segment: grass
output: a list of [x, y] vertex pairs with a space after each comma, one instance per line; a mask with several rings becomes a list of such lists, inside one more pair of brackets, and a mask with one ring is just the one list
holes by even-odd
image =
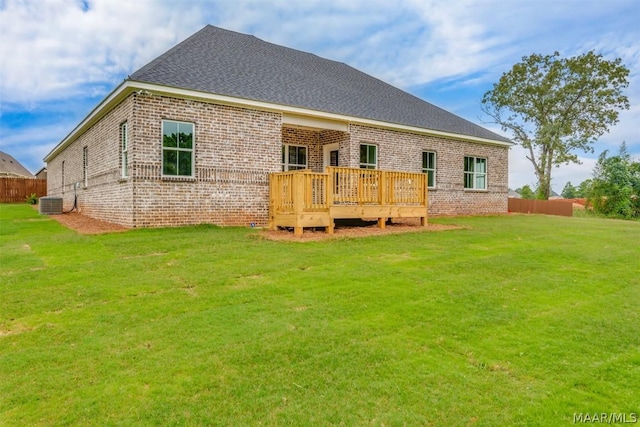
[[573, 423], [575, 413], [639, 413], [640, 403], [640, 223], [613, 220], [516, 215], [436, 220], [471, 227], [463, 230], [301, 243], [272, 242], [258, 238], [255, 230], [207, 226], [138, 230], [117, 234], [82, 237], [25, 205], [0, 205], [0, 425], [295, 425], [448, 425], [563, 425]]

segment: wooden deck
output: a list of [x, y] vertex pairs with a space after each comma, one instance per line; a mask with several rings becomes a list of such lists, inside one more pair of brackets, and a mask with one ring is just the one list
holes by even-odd
[[334, 219], [361, 218], [377, 218], [379, 227], [384, 229], [387, 218], [420, 218], [423, 226], [427, 225], [427, 187], [426, 174], [406, 172], [337, 167], [327, 167], [325, 173], [312, 172], [308, 170], [274, 173], [269, 176], [270, 193], [269, 200], [269, 228], [292, 227], [295, 235], [301, 236], [305, 227], [325, 227], [328, 233], [332, 234], [335, 226]]

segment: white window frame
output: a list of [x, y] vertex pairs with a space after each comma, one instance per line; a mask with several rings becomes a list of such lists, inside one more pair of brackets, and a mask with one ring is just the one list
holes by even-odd
[[[195, 154], [196, 138], [195, 123], [191, 122], [172, 120], [166, 119], [168, 120], [162, 120], [161, 131], [161, 164], [162, 178], [193, 178], [195, 175]], [[166, 123], [174, 123], [178, 125], [178, 132], [179, 134], [180, 125], [187, 125], [191, 126], [192, 140], [191, 148], [183, 148], [179, 147], [179, 141], [177, 147], [164, 147], [164, 129]], [[164, 155], [165, 151], [174, 151], [178, 153], [185, 152], [189, 152], [191, 155], [191, 170], [189, 175], [180, 175], [179, 173], [169, 175], [165, 174]], [[177, 160], [177, 172], [179, 172], [179, 157]]]
[[129, 168], [128, 155], [129, 151], [128, 142], [128, 126], [126, 121], [120, 125], [120, 137], [121, 145], [120, 143], [121, 153], [121, 176], [126, 179], [129, 175]]
[[[359, 165], [361, 169], [378, 169], [378, 146], [374, 144], [365, 143], [361, 143], [359, 147], [360, 163]], [[370, 162], [371, 159], [368, 158], [370, 153], [368, 149], [372, 147], [374, 148], [374, 152], [375, 158], [373, 163]], [[362, 148], [367, 146], [367, 152], [366, 156], [367, 158], [365, 162], [362, 161]]]
[[84, 146], [86, 147], [83, 147], [83, 182], [84, 188], [88, 188], [88, 146]]
[[[464, 158], [463, 171], [464, 169], [463, 178], [463, 185], [465, 190], [479, 190], [486, 191], [488, 187], [488, 161], [486, 157], [465, 156]], [[473, 170], [467, 170], [468, 159], [472, 159]], [[482, 172], [478, 171], [478, 164], [482, 163], [484, 164], [484, 171]], [[478, 182], [481, 178], [484, 182], [484, 186], [479, 186]], [[469, 179], [471, 182], [472, 186], [466, 185]]]
[[[427, 174], [427, 185], [429, 181], [429, 173], [431, 173], [433, 178], [432, 181], [432, 185], [428, 185], [428, 188], [436, 188], [436, 177], [437, 157], [437, 153], [434, 151], [430, 151], [426, 150], [422, 152], [422, 172]], [[433, 155], [433, 164], [429, 166], [428, 161], [429, 155]], [[425, 168], [425, 158], [427, 160], [427, 164]]]
[[[308, 147], [304, 145], [288, 144], [283, 144], [282, 149], [282, 170], [285, 171], [302, 170], [308, 168], [308, 163], [309, 151]], [[289, 163], [289, 155], [291, 148], [297, 148], [295, 149], [304, 148], [305, 150], [305, 163]]]

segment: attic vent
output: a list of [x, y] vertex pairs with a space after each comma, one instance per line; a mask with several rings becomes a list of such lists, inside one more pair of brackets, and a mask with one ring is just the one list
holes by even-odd
[[63, 199], [59, 197], [41, 197], [39, 200], [39, 210], [40, 214], [50, 215], [61, 214], [63, 213]]

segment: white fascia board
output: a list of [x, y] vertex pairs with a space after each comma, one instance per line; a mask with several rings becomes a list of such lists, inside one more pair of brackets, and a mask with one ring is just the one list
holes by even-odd
[[467, 141], [478, 143], [511, 147], [514, 143], [482, 138], [435, 130], [368, 119], [314, 110], [298, 107], [240, 98], [198, 91], [129, 80], [125, 80], [91, 111], [85, 119], [75, 128], [44, 158], [45, 163], [49, 161], [109, 111], [134, 91], [144, 91], [154, 94], [202, 101], [245, 108], [281, 113], [283, 117], [283, 123], [301, 127], [330, 129], [348, 132], [348, 124], [357, 124], [386, 129]]

